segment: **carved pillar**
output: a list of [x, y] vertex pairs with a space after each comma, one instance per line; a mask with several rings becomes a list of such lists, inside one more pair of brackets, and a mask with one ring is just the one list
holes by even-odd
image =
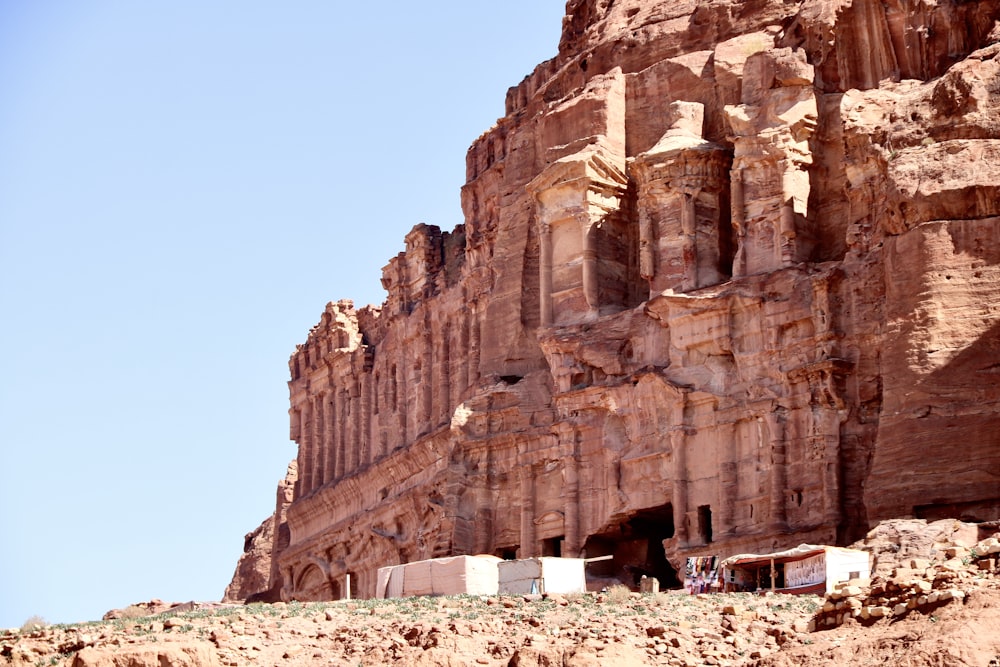
[[372, 460], [379, 458], [382, 454], [381, 446], [382, 440], [382, 412], [383, 406], [381, 380], [383, 368], [379, 367], [372, 375], [370, 386], [370, 398], [372, 414], [369, 430], [370, 448]]
[[433, 336], [434, 332], [432, 323], [428, 317], [425, 322], [428, 339], [423, 341], [421, 345], [421, 377], [419, 390], [419, 398], [418, 427], [426, 428], [431, 422], [432, 416], [434, 367], [433, 362], [433, 347], [434, 343]]
[[469, 309], [470, 327], [470, 332], [471, 338], [469, 352], [469, 377], [468, 386], [472, 386], [478, 382], [480, 373], [481, 347], [481, 335], [480, 308], [478, 300], [472, 303]]
[[731, 192], [732, 202], [731, 206], [732, 222], [736, 238], [737, 247], [733, 262], [733, 277], [741, 277], [746, 275], [745, 251], [746, 214], [744, 184], [744, 169], [734, 167], [731, 171]]
[[293, 593], [294, 579], [294, 569], [290, 566], [281, 570], [281, 580], [282, 582], [280, 596], [283, 601], [288, 601]]
[[314, 489], [322, 486], [324, 482], [326, 445], [325, 438], [326, 427], [325, 416], [325, 397], [322, 392], [312, 400], [313, 401], [315, 416], [314, 420], [315, 424], [314, 434], [315, 450], [315, 466], [312, 484]]
[[529, 465], [521, 465], [520, 473], [521, 511], [520, 524], [521, 558], [528, 558], [536, 555], [534, 516], [534, 479], [533, 468]]
[[448, 424], [451, 420], [451, 415], [461, 398], [461, 387], [454, 380], [459, 375], [455, 370], [454, 350], [455, 346], [455, 330], [450, 324], [445, 327], [444, 338], [444, 376], [441, 381], [441, 387], [444, 398], [444, 412], [442, 421]]
[[553, 264], [552, 237], [551, 225], [546, 220], [539, 224], [540, 256], [540, 272], [539, 276], [540, 288], [540, 323], [544, 328], [552, 325], [552, 289], [553, 285], [552, 276]]
[[682, 257], [684, 272], [682, 287], [685, 291], [697, 288], [699, 284], [698, 275], [698, 262], [697, 231], [695, 213], [695, 199], [700, 190], [696, 190], [692, 193], [682, 192], [680, 197], [681, 205], [681, 226], [683, 237]]
[[299, 403], [289, 411], [291, 424], [290, 433], [291, 438], [295, 441], [298, 446], [297, 453], [297, 469], [299, 472], [293, 486], [293, 500], [297, 500], [305, 495], [302, 472], [305, 466], [305, 456], [303, 435], [304, 427], [304, 423], [301, 405]]
[[398, 431], [396, 435], [394, 446], [397, 446], [410, 443], [407, 432], [408, 424], [408, 412], [411, 402], [405, 399], [407, 388], [404, 365], [402, 363], [393, 366], [393, 370], [395, 374], [392, 403], [398, 422]]
[[598, 251], [596, 245], [595, 227], [599, 227], [600, 223], [593, 223], [588, 219], [581, 223], [583, 237], [582, 242], [583, 247], [582, 260], [582, 281], [584, 297], [591, 314], [597, 316], [600, 304], [598, 278], [599, 273], [598, 264]]
[[777, 260], [784, 266], [795, 262], [798, 258], [796, 239], [796, 229], [794, 199], [796, 180], [794, 173], [796, 169], [792, 161], [782, 161], [781, 165], [782, 173], [782, 200], [779, 230], [780, 242], [780, 254]]
[[458, 376], [459, 382], [456, 388], [459, 392], [455, 402], [456, 405], [465, 394], [465, 391], [472, 385], [471, 370], [470, 329], [468, 309], [466, 309], [463, 316], [459, 316], [459, 334], [458, 353], [460, 366]]
[[340, 479], [350, 472], [349, 471], [348, 453], [349, 449], [347, 425], [348, 423], [348, 409], [345, 389], [341, 388], [336, 392], [338, 423], [338, 443], [336, 461], [337, 464], [335, 478]]
[[335, 389], [332, 389], [324, 395], [327, 419], [324, 440], [324, 447], [325, 455], [323, 484], [332, 481], [335, 477], [337, 455], [336, 448], [336, 422], [337, 420], [335, 398]]
[[789, 371], [789, 378], [793, 382], [808, 383], [810, 418], [809, 438], [819, 455], [816, 459], [824, 466], [819, 475], [823, 489], [824, 523], [831, 528], [840, 525], [843, 513], [843, 487], [841, 457], [841, 426], [846, 416], [846, 407], [838, 385], [843, 382], [843, 377], [851, 371], [851, 363], [840, 359], [827, 359]]
[[452, 405], [451, 393], [453, 389], [451, 379], [451, 327], [445, 324], [441, 333], [439, 341], [440, 358], [438, 364], [440, 374], [438, 392], [440, 397], [437, 418], [439, 423], [447, 423]]
[[361, 391], [360, 380], [356, 379], [350, 383], [350, 393], [349, 397], [350, 405], [349, 411], [350, 415], [350, 432], [349, 441], [352, 453], [351, 464], [352, 462], [351, 473], [356, 472], [360, 469], [362, 461], [362, 434], [364, 425], [362, 421]]
[[687, 442], [688, 394], [686, 390], [677, 390], [670, 413], [670, 427], [669, 436], [674, 467], [672, 501], [675, 529], [678, 544], [687, 547], [690, 543], [689, 507], [689, 479]]
[[321, 484], [322, 464], [322, 408], [320, 402], [319, 396], [313, 396], [310, 400], [310, 404], [312, 419], [311, 435], [310, 437], [312, 449], [312, 469], [310, 475], [310, 487], [314, 490], [318, 488]]
[[302, 404], [301, 411], [303, 421], [302, 425], [301, 452], [301, 458], [299, 472], [299, 477], [303, 496], [309, 495], [313, 489], [311, 482], [313, 465], [313, 440], [311, 400], [307, 398]]
[[647, 208], [641, 206], [639, 214], [640, 227], [639, 231], [640, 235], [639, 248], [640, 277], [650, 281], [656, 274], [656, 252], [657, 234], [655, 221]]
[[738, 482], [738, 467], [736, 451], [735, 424], [719, 425], [719, 430], [722, 437], [719, 449], [721, 456], [719, 471], [720, 488], [718, 517], [719, 523], [719, 532], [731, 535], [737, 533], [734, 516], [735, 504], [739, 493]]
[[583, 548], [580, 520], [579, 449], [579, 436], [574, 428], [561, 428], [559, 434], [562, 448], [564, 453], [563, 468], [565, 487], [564, 512], [564, 538], [563, 555], [567, 557], [577, 557]]
[[360, 426], [359, 430], [361, 454], [360, 461], [363, 466], [370, 464], [373, 458], [372, 454], [371, 439], [372, 426], [371, 391], [371, 374], [367, 372], [363, 372], [359, 380], [360, 390]]
[[690, 543], [690, 533], [688, 521], [688, 481], [686, 435], [684, 427], [676, 424], [670, 431], [670, 439], [674, 462], [674, 482], [672, 500], [675, 522], [675, 530], [680, 544], [686, 546]]
[[345, 466], [344, 475], [349, 476], [355, 472], [357, 464], [357, 443], [355, 435], [354, 422], [356, 408], [349, 388], [345, 386], [342, 390], [342, 397], [344, 408], [344, 435], [345, 457], [344, 455]]
[[767, 435], [771, 462], [769, 495], [770, 515], [770, 529], [774, 531], [786, 531], [788, 527], [787, 518], [786, 495], [788, 491], [787, 470], [787, 452], [785, 427], [786, 421], [786, 412], [784, 408], [776, 407], [764, 415], [767, 431]]
[[824, 491], [824, 517], [826, 526], [839, 526], [842, 514], [842, 487], [840, 453], [840, 429], [841, 419], [836, 410], [829, 407], [814, 409], [813, 415], [815, 432], [824, 444], [824, 473], [823, 477]]
[[837, 335], [833, 327], [833, 316], [830, 294], [830, 283], [831, 277], [825, 276], [818, 276], [813, 283], [812, 318], [814, 323], [815, 331], [814, 337], [816, 342], [816, 362], [833, 357], [836, 345]]

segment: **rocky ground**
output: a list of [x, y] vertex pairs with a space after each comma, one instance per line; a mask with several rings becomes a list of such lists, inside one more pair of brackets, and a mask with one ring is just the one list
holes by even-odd
[[[826, 597], [740, 594], [690, 596], [677, 592], [642, 595], [619, 588], [596, 594], [562, 596], [410, 598], [406, 599], [240, 605], [134, 605], [99, 622], [0, 631], [0, 665], [71, 665], [75, 667], [183, 667], [269, 665], [399, 665], [437, 667], [487, 665], [583, 667], [589, 665], [766, 665], [773, 666], [846, 664], [943, 665], [1000, 665], [1000, 543], [995, 536], [964, 547], [936, 538], [927, 540], [927, 523], [917, 522], [921, 538], [897, 527], [870, 540], [869, 547], [878, 558], [875, 577], [869, 582], [851, 582]], [[927, 543], [918, 557], [912, 554], [920, 539]]]

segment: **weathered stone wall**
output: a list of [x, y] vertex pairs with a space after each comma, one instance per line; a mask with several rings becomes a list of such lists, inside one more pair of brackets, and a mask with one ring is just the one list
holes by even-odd
[[569, 0], [559, 53], [507, 94], [507, 115], [470, 147], [462, 199], [465, 223], [451, 233], [420, 224], [406, 238], [406, 250], [384, 267], [385, 304], [356, 309], [350, 301], [333, 302], [290, 361], [291, 437], [299, 444], [298, 479], [287, 517], [291, 541], [276, 559], [284, 598], [343, 596], [348, 574], [355, 594], [372, 595], [377, 567], [450, 554], [616, 556], [591, 574], [630, 582], [645, 572], [669, 582], [682, 557], [789, 547], [804, 541], [847, 544], [880, 519], [904, 515], [995, 518], [1000, 508], [1000, 116], [1000, 4], [996, 0], [884, 3], [861, 0], [745, 3]]

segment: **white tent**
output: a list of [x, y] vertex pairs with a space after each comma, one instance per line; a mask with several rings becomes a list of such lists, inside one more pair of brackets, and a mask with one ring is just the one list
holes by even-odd
[[378, 569], [376, 598], [405, 597], [427, 595], [459, 595], [463, 594], [494, 595], [498, 592], [498, 564], [502, 559], [488, 555], [460, 556], [426, 560]]
[[534, 593], [586, 593], [585, 560], [576, 558], [538, 557], [526, 559], [501, 561], [498, 565], [499, 571], [499, 593], [504, 594], [518, 595]]

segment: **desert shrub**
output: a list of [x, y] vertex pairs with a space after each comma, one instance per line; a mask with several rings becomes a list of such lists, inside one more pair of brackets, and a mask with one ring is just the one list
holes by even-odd
[[626, 585], [617, 584], [610, 587], [607, 592], [607, 598], [610, 603], [619, 604], [629, 601], [631, 598], [631, 591]]
[[660, 591], [651, 596], [651, 603], [653, 606], [664, 607], [669, 606], [673, 599], [671, 595], [665, 591]]
[[21, 626], [21, 632], [32, 632], [43, 629], [49, 625], [42, 616], [34, 615], [26, 620]]
[[134, 619], [144, 617], [149, 615], [149, 611], [141, 606], [133, 604], [121, 610], [119, 618], [124, 619]]

